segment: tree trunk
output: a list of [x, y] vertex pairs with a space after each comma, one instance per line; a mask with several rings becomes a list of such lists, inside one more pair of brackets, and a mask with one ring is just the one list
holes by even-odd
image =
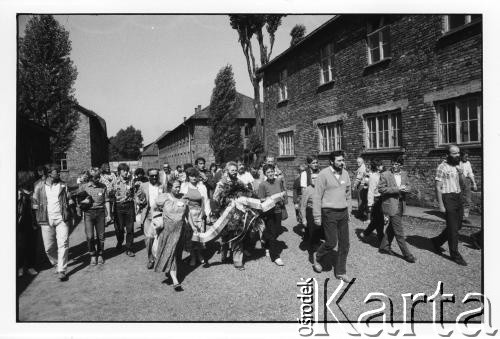
[[260, 139], [260, 140], [264, 141], [263, 138], [262, 117], [261, 107], [260, 102], [260, 83], [258, 80], [254, 80], [252, 83], [254, 90], [254, 100], [253, 98], [254, 109], [256, 121], [256, 132]]

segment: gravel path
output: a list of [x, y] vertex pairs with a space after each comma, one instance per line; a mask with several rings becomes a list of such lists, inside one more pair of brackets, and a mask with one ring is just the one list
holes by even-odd
[[[212, 255], [210, 268], [196, 267], [193, 271], [185, 264], [182, 268], [184, 292], [176, 292], [167, 284], [164, 274], [147, 270], [142, 236], [137, 230], [135, 241], [136, 257], [130, 258], [114, 250], [115, 240], [113, 226], [108, 226], [106, 230], [106, 263], [101, 266], [90, 267], [85, 252], [86, 245], [83, 224], [79, 224], [70, 236], [69, 282], [59, 282], [51, 269], [40, 272], [20, 295], [18, 301], [18, 321], [281, 321], [296, 322], [300, 311], [300, 302], [296, 296], [300, 291], [296, 284], [302, 278], [316, 277], [320, 286], [320, 300], [323, 299], [322, 289], [325, 278], [330, 278], [328, 296], [332, 294], [339, 283], [335, 278], [331, 269], [320, 274], [314, 273], [297, 230], [292, 206], [288, 205], [290, 218], [283, 223], [286, 229], [279, 239], [283, 241], [282, 259], [285, 263], [285, 267], [278, 267], [265, 256], [263, 250], [257, 249], [245, 265], [246, 271], [235, 270], [232, 265], [219, 263], [220, 254], [215, 254], [213, 246], [207, 251]], [[349, 319], [354, 320], [363, 312], [377, 308], [373, 305], [365, 305], [363, 301], [369, 292], [384, 292], [393, 302], [395, 320], [402, 320], [403, 308], [402, 293], [425, 293], [429, 296], [433, 294], [439, 281], [443, 281], [444, 293], [455, 293], [457, 303], [447, 305], [444, 311], [445, 319], [453, 322], [459, 313], [474, 307], [460, 302], [467, 292], [481, 292], [481, 252], [468, 246], [468, 235], [474, 230], [466, 227], [461, 232], [460, 251], [469, 265], [465, 267], [459, 266], [447, 258], [448, 250], [441, 256], [431, 253], [428, 238], [437, 234], [444, 228], [444, 223], [404, 217], [404, 224], [410, 249], [417, 258], [417, 263], [410, 264], [400, 258], [379, 254], [374, 244], [360, 242], [355, 233], [367, 225], [351, 217], [350, 228], [350, 251], [347, 265], [349, 277], [357, 279], [340, 304]], [[415, 319], [428, 321], [432, 320], [432, 307], [430, 303], [418, 305], [415, 309]], [[400, 253], [394, 241], [393, 251]], [[319, 311], [322, 320], [323, 307]]]

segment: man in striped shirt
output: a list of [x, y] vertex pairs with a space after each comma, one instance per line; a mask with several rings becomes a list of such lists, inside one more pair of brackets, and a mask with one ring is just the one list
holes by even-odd
[[467, 264], [458, 251], [458, 232], [462, 225], [463, 208], [461, 199], [460, 176], [460, 172], [457, 168], [460, 162], [460, 149], [455, 145], [450, 145], [448, 149], [448, 157], [438, 166], [435, 179], [436, 183], [436, 195], [440, 211], [446, 214], [446, 227], [440, 235], [431, 239], [433, 245], [436, 253], [444, 251], [441, 247], [447, 239], [449, 248], [451, 259], [460, 265], [466, 266]]

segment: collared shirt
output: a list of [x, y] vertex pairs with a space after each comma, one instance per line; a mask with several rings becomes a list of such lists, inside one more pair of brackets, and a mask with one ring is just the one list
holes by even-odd
[[445, 160], [438, 166], [437, 170], [435, 180], [441, 182], [442, 182], [442, 187], [441, 191], [445, 194], [450, 193], [460, 193], [461, 191], [459, 181], [459, 173], [457, 169], [457, 166], [453, 166], [449, 165]]
[[398, 187], [402, 186], [401, 185], [401, 174], [398, 172], [399, 173], [393, 172], [394, 178]]
[[61, 183], [50, 185], [46, 183], [45, 185], [45, 189], [47, 200], [47, 211], [50, 225], [53, 220], [63, 219], [62, 218], [61, 208], [59, 200], [59, 194], [61, 187]]
[[113, 189], [113, 185], [117, 178], [116, 178], [115, 174], [111, 173], [112, 174], [101, 174], [101, 178], [100, 181], [106, 186], [108, 193]]
[[106, 186], [101, 182], [94, 184], [91, 180], [90, 182], [83, 184], [79, 190], [80, 191], [84, 191], [91, 196], [92, 200], [92, 205], [89, 209], [99, 209], [105, 207], [105, 203], [109, 201], [108, 191]]
[[469, 178], [474, 179], [474, 173], [473, 173], [470, 161], [463, 162], [461, 161], [458, 167], [461, 169], [465, 178]]
[[116, 203], [132, 202], [133, 200], [133, 185], [131, 180], [129, 180], [123, 179], [120, 175], [115, 182], [113, 184], [113, 189], [115, 192]]
[[[368, 192], [367, 201], [368, 199], [368, 206], [373, 206], [375, 198], [380, 196], [380, 192], [378, 190], [378, 184], [380, 180], [380, 173], [378, 172], [372, 172], [369, 177]], [[400, 178], [401, 180], [401, 176], [399, 176]]]

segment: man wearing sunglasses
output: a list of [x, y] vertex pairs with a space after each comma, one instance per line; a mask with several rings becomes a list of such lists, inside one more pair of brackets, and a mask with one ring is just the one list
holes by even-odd
[[138, 189], [135, 196], [136, 202], [139, 207], [139, 212], [141, 215], [141, 225], [143, 228], [145, 238], [145, 242], [147, 258], [147, 268], [151, 270], [154, 266], [154, 258], [152, 252], [152, 247], [154, 239], [155, 231], [152, 225], [153, 214], [153, 210], [156, 204], [156, 200], [161, 193], [166, 193], [167, 191], [166, 186], [162, 186], [159, 180], [159, 170], [155, 168], [148, 170], [149, 182], [142, 183]]

